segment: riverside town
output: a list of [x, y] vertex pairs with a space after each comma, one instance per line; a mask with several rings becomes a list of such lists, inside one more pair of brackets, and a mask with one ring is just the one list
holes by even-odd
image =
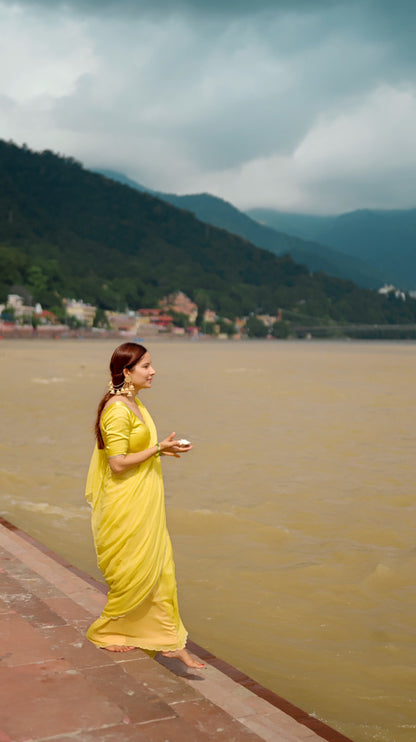
[[[185, 337], [192, 339], [209, 338], [241, 340], [247, 338], [266, 338], [270, 339], [344, 337], [387, 339], [416, 337], [416, 325], [341, 325], [336, 323], [312, 325], [310, 321], [306, 324], [301, 314], [295, 316], [295, 312], [279, 309], [275, 315], [252, 313], [248, 316], [231, 319], [218, 315], [214, 310], [205, 307], [201, 308], [180, 290], [163, 298], [157, 307], [132, 310], [121, 312], [101, 309], [80, 299], [62, 299], [62, 311], [55, 312], [42, 308], [41, 303], [33, 303], [30, 294], [23, 289], [22, 294], [10, 293], [5, 304], [0, 304], [0, 339], [24, 337], [124, 337], [128, 338]], [[392, 285], [385, 285], [378, 290], [379, 295], [391, 296], [404, 302], [408, 299], [415, 299], [415, 292], [406, 293]]]

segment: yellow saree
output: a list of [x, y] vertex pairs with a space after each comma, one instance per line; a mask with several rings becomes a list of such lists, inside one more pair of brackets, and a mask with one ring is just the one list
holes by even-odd
[[157, 444], [157, 433], [152, 418], [140, 400], [136, 398], [144, 423], [120, 400], [115, 400], [102, 414], [100, 425], [105, 446], [103, 450], [95, 446], [87, 478], [86, 498], [92, 509], [92, 528], [98, 563], [109, 588], [106, 605], [101, 616], [88, 629], [87, 636], [96, 646], [117, 645], [137, 646], [153, 652], [180, 649], [185, 646], [187, 635], [178, 611], [174, 565], [170, 540], [166, 525], [163, 483], [160, 458], [153, 456], [138, 466], [117, 474], [113, 473], [108, 463], [109, 457], [143, 450]]

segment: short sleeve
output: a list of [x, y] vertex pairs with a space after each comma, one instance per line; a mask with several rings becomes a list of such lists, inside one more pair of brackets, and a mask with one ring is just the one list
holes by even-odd
[[123, 402], [113, 402], [104, 412], [101, 418], [100, 426], [105, 447], [105, 451], [108, 457], [127, 454], [129, 450], [129, 442], [131, 430], [131, 423], [129, 410]]

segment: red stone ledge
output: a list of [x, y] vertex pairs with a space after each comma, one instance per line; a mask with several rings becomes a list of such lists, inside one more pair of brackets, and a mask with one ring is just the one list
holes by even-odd
[[[312, 730], [327, 742], [354, 742], [349, 738], [333, 729], [322, 721], [314, 717], [269, 689], [263, 686], [252, 678], [225, 661], [220, 659], [204, 648], [189, 639], [186, 646], [201, 659], [213, 666], [236, 683], [245, 687], [255, 695], [263, 699], [273, 706], [282, 711], [302, 725]], [[13, 532], [59, 564], [64, 567], [84, 581], [103, 593], [108, 592], [105, 584], [97, 580], [72, 564], [62, 557], [44, 545], [35, 538], [0, 516], [0, 525]]]

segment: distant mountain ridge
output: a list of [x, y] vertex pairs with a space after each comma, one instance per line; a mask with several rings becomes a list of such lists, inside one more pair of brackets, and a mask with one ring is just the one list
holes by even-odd
[[234, 318], [266, 313], [274, 317], [280, 308], [286, 320], [302, 327], [355, 323], [390, 325], [416, 323], [416, 301], [402, 301], [394, 296], [384, 297], [375, 292], [357, 287], [353, 282], [310, 271], [289, 256], [279, 257], [227, 231], [199, 221], [187, 210], [179, 209], [159, 198], [85, 169], [74, 158], [58, 156], [49, 150], [38, 152], [0, 140], [0, 302], [6, 302], [8, 293], [23, 293], [53, 312], [63, 312], [62, 298], [79, 298], [101, 309], [123, 310], [155, 306], [165, 296], [182, 289], [201, 309], [209, 307], [222, 317]]
[[148, 192], [177, 207], [191, 212], [201, 221], [226, 230], [247, 240], [252, 244], [267, 250], [279, 256], [289, 254], [295, 262], [302, 264], [314, 272], [321, 271], [333, 276], [354, 281], [357, 285], [370, 288], [379, 288], [386, 278], [375, 267], [371, 267], [361, 260], [319, 242], [310, 237], [305, 238], [281, 231], [258, 222], [223, 199], [207, 194], [179, 195], [150, 190], [121, 173], [112, 170], [96, 169], [98, 173], [143, 192]]
[[350, 256], [364, 260], [366, 264], [378, 269], [387, 283], [392, 283], [403, 289], [416, 290], [416, 209], [402, 210], [373, 210], [365, 209], [334, 216], [323, 217], [300, 214], [293, 214], [267, 209], [257, 209], [247, 211], [251, 217], [272, 228], [282, 230], [305, 239], [313, 239], [342, 251]]
[[143, 192], [157, 195], [155, 192], [132, 179], [120, 172], [109, 169], [94, 168], [93, 172], [97, 173], [105, 177], [113, 180], [136, 190]]
[[319, 240], [319, 237], [339, 216], [323, 216], [306, 214], [293, 212], [282, 212], [277, 210], [265, 208], [253, 208], [246, 211], [247, 215], [254, 219], [260, 223], [270, 227], [304, 239]]

